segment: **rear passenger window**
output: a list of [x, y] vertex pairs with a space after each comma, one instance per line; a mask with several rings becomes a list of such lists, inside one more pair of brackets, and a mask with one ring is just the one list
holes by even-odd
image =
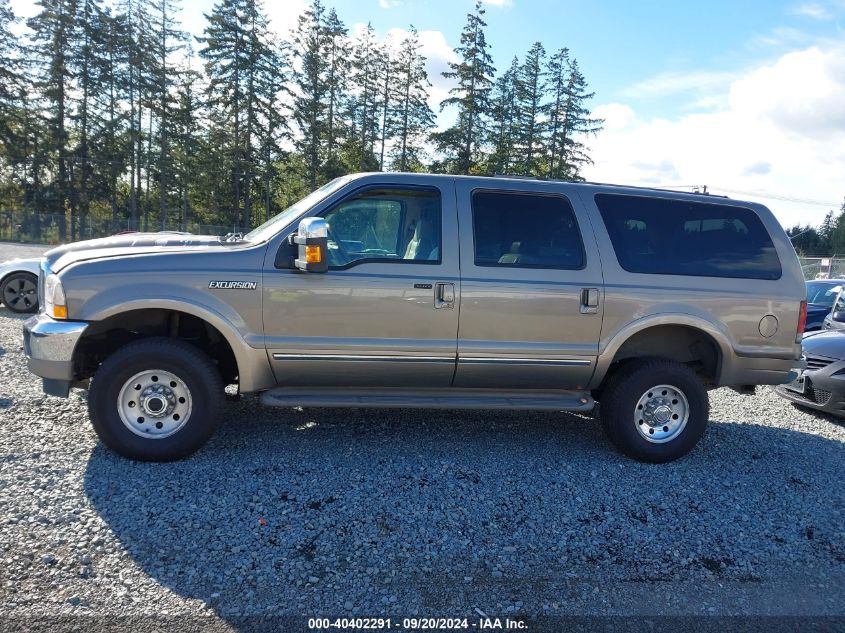
[[573, 210], [568, 200], [560, 196], [477, 191], [472, 194], [472, 208], [474, 231], [475, 265], [480, 266], [523, 267], [567, 269], [580, 269], [584, 267], [584, 250], [580, 234]]
[[736, 206], [613, 194], [597, 194], [595, 199], [609, 234], [620, 265], [628, 272], [774, 280], [781, 277], [781, 266], [770, 236], [756, 213], [749, 209]]

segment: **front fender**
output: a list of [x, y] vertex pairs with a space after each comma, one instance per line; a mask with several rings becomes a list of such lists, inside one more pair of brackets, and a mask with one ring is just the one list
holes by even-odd
[[133, 299], [129, 301], [119, 301], [115, 293], [103, 293], [96, 295], [96, 306], [86, 304], [86, 310], [74, 317], [82, 320], [96, 322], [134, 310], [153, 309], [173, 310], [189, 314], [205, 321], [217, 329], [227, 341], [232, 349], [238, 366], [239, 387], [242, 392], [251, 392], [273, 387], [275, 383], [263, 343], [263, 336], [249, 332], [246, 324], [238, 313], [226, 303], [220, 300], [212, 301], [215, 297], [207, 295], [185, 297], [186, 289], [180, 287], [183, 296], [176, 296], [174, 288], [164, 288], [160, 285], [155, 285], [156, 295], [143, 286], [133, 286]]

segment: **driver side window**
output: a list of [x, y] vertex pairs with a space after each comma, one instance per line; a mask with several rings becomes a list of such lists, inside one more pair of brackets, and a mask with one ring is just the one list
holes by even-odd
[[345, 199], [323, 215], [329, 224], [328, 247], [330, 269], [347, 268], [359, 263], [378, 261], [410, 262], [428, 264], [440, 263], [441, 237], [441, 202], [439, 190], [427, 188], [408, 188], [380, 187], [363, 190]]

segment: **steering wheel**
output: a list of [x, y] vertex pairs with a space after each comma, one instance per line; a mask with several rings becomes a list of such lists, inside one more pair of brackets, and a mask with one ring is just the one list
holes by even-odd
[[334, 234], [329, 224], [327, 231], [327, 236], [330, 241], [333, 242], [336, 248], [327, 248], [330, 262], [331, 265], [341, 266], [350, 262], [352, 259], [341, 243]]

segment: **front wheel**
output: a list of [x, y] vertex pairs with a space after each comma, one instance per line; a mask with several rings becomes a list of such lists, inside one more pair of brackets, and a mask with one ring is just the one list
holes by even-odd
[[88, 398], [89, 415], [96, 433], [106, 446], [125, 457], [146, 461], [170, 461], [188, 456], [204, 445], [217, 428], [224, 397], [223, 383], [217, 368], [208, 356], [190, 344], [178, 340], [163, 338], [150, 338], [132, 343], [116, 351], [102, 364], [93, 378]]
[[610, 440], [625, 454], [640, 461], [658, 463], [675, 460], [689, 452], [697, 443], [705, 431], [709, 415], [709, 403], [706, 389], [694, 372], [683, 364], [666, 360], [655, 359], [642, 361], [630, 361], [611, 378], [604, 390], [601, 412], [602, 424]]

